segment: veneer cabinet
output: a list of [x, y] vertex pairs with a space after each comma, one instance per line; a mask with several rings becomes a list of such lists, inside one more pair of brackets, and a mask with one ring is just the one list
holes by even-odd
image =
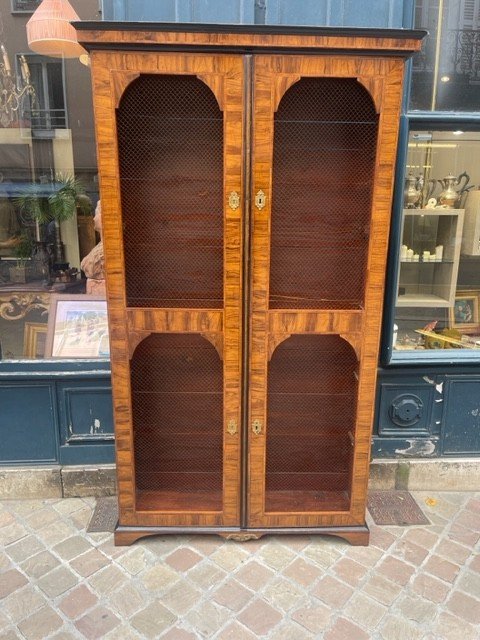
[[115, 539], [118, 544], [130, 543], [141, 536], [169, 532], [214, 532], [240, 540], [269, 532], [332, 533], [359, 545], [369, 541], [364, 512], [395, 155], [405, 59], [419, 48], [423, 32], [312, 28], [275, 29], [219, 26], [76, 23], [80, 41], [91, 53], [107, 276], [120, 515]]

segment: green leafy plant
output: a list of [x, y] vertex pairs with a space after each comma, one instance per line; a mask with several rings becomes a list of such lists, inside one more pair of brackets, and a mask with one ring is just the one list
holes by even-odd
[[23, 232], [14, 248], [14, 254], [17, 260], [17, 266], [24, 266], [27, 260], [31, 259], [33, 249], [33, 245], [32, 241], [28, 235]]

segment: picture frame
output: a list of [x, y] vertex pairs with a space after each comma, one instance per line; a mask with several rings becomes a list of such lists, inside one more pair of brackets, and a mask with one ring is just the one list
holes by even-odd
[[61, 295], [51, 295], [45, 351], [45, 357], [58, 358], [109, 358], [110, 353], [109, 346], [107, 307], [105, 298], [83, 294]]
[[47, 332], [47, 323], [26, 322], [24, 328], [24, 342], [23, 355], [28, 358], [34, 358], [36, 359], [43, 358], [45, 353], [46, 338]]
[[454, 328], [463, 333], [470, 334], [480, 333], [479, 312], [480, 290], [468, 290], [464, 291], [456, 291], [454, 305], [449, 308], [449, 322], [450, 328]]

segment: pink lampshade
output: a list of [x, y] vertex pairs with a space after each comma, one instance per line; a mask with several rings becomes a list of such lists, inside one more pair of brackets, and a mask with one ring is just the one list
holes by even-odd
[[43, 0], [27, 23], [26, 28], [29, 48], [36, 53], [47, 56], [70, 58], [76, 58], [86, 53], [85, 49], [78, 43], [76, 33], [70, 22], [80, 18], [67, 0]]

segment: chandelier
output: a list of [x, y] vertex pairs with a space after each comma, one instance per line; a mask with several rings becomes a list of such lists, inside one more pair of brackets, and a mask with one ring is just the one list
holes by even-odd
[[19, 56], [21, 80], [18, 79], [12, 69], [7, 51], [3, 41], [3, 21], [0, 13], [0, 125], [5, 128], [10, 126], [13, 121], [18, 118], [18, 113], [24, 97], [28, 95], [34, 102], [36, 97], [34, 86], [31, 84], [30, 71], [24, 55]]

